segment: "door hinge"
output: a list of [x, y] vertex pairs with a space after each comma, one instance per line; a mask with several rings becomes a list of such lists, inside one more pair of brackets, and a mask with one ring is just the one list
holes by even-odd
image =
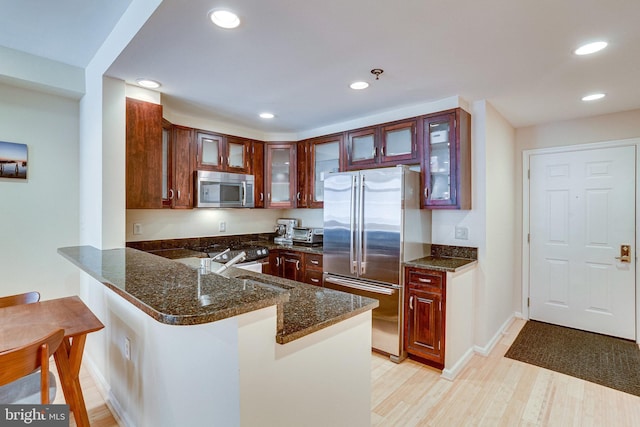
[[530, 243], [530, 233], [528, 233], [527, 238], [527, 243]]
[[530, 298], [527, 298], [527, 307], [530, 307]]
[[530, 179], [530, 169], [528, 169], [527, 174], [527, 179]]

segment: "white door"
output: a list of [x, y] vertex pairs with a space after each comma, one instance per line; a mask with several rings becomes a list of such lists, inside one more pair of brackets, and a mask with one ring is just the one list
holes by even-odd
[[[635, 324], [635, 171], [636, 157], [635, 146], [585, 150], [551, 154], [531, 155], [530, 161], [530, 319], [636, 340]], [[620, 259], [623, 244], [630, 248], [630, 263]]]

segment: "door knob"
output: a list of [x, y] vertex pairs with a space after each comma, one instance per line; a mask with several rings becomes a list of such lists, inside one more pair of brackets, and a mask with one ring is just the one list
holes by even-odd
[[631, 262], [630, 249], [630, 245], [628, 245], [624, 244], [620, 246], [620, 256], [615, 258], [621, 262], [625, 263], [629, 263]]

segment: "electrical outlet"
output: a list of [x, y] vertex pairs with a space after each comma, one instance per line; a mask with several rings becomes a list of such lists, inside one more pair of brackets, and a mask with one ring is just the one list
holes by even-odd
[[226, 222], [222, 221], [220, 222], [219, 223], [219, 232], [225, 232], [226, 230]]
[[133, 234], [136, 235], [141, 235], [142, 233], [142, 227], [140, 223], [134, 223], [133, 226]]
[[131, 343], [129, 338], [127, 337], [125, 337], [124, 344], [124, 349], [125, 357], [127, 360], [131, 360]]
[[469, 229], [466, 227], [456, 226], [455, 229], [455, 238], [461, 240], [468, 240], [469, 236]]

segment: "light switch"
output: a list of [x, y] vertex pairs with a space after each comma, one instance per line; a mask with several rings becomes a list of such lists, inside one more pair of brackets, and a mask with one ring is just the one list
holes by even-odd
[[140, 223], [134, 223], [133, 226], [133, 234], [136, 235], [141, 235], [142, 233], [142, 228]]
[[226, 230], [226, 222], [222, 221], [220, 222], [219, 223], [219, 232], [225, 232]]
[[468, 240], [469, 236], [469, 229], [466, 227], [456, 226], [455, 229], [455, 238], [461, 240]]

